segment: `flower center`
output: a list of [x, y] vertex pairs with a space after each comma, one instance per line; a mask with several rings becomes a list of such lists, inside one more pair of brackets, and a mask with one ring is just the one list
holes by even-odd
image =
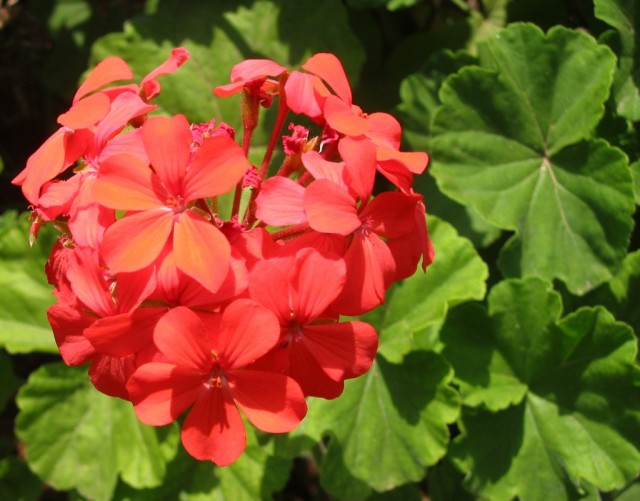
[[171, 208], [174, 212], [179, 213], [183, 212], [186, 208], [185, 201], [183, 197], [179, 195], [178, 196], [168, 195], [165, 203], [166, 207]]

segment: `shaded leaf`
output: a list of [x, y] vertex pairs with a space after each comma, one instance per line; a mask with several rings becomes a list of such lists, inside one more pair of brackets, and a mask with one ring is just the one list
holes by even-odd
[[288, 478], [291, 466], [291, 460], [271, 456], [257, 443], [252, 428], [247, 428], [248, 445], [243, 455], [229, 467], [219, 468], [207, 461], [197, 461], [180, 448], [179, 453], [167, 466], [167, 473], [162, 485], [152, 489], [134, 489], [121, 482], [113, 498], [123, 501], [154, 501], [160, 499], [179, 499], [183, 501], [240, 501], [271, 500], [274, 492], [283, 488]]
[[[320, 4], [311, 0], [292, 2], [259, 0], [255, 2], [226, 0], [214, 2], [198, 0], [189, 3], [189, 9], [185, 9], [179, 0], [162, 1], [153, 15], [140, 17], [125, 25], [124, 33], [108, 34], [93, 45], [92, 53], [95, 61], [111, 55], [120, 55], [130, 64], [137, 78], [142, 77], [165, 59], [174, 46], [184, 46], [191, 52], [191, 59], [174, 74], [161, 78], [163, 89], [157, 102], [167, 114], [183, 113], [193, 122], [205, 122], [214, 117], [237, 128], [241, 126], [238, 99], [218, 99], [210, 93], [214, 87], [229, 82], [231, 68], [245, 58], [270, 58], [285, 66], [297, 67], [315, 52], [333, 52], [341, 59], [353, 85], [357, 83], [358, 74], [364, 58], [363, 50], [349, 28], [346, 10], [338, 0], [328, 0]], [[257, 144], [266, 144], [267, 138], [265, 130], [257, 130], [255, 140]], [[176, 23], [176, 11], [180, 12], [180, 23]]]
[[[605, 492], [623, 486], [640, 473], [640, 371], [634, 364], [636, 353], [636, 339], [628, 326], [618, 322], [603, 308], [584, 308], [562, 319], [560, 297], [542, 280], [531, 278], [524, 280], [509, 280], [496, 285], [489, 294], [489, 309], [485, 311], [473, 305], [463, 306], [451, 312], [441, 335], [446, 347], [444, 353], [453, 365], [465, 401], [479, 407], [464, 410], [461, 425], [463, 433], [452, 443], [451, 457], [467, 474], [467, 486], [483, 497], [508, 500], [516, 497], [533, 500], [556, 499], [578, 499], [590, 483]], [[485, 376], [506, 373], [515, 382], [509, 392], [503, 388], [491, 389]], [[472, 371], [465, 369], [470, 346], [479, 351], [480, 361]], [[476, 320], [483, 319], [471, 331], [462, 319], [471, 312]], [[516, 397], [507, 402], [506, 393]]]
[[35, 501], [39, 499], [43, 488], [42, 484], [39, 480], [29, 469], [26, 463], [16, 458], [11, 457], [9, 458], [0, 459], [0, 491], [4, 499], [10, 500], [29, 501]]
[[605, 33], [602, 38], [618, 55], [617, 69], [612, 88], [612, 92], [618, 114], [632, 121], [640, 120], [640, 87], [638, 82], [640, 78], [640, 36], [637, 31], [640, 27], [640, 8], [635, 0], [594, 0], [595, 15], [617, 31]]
[[0, 386], [0, 414], [4, 409], [5, 405], [16, 390], [18, 386], [19, 382], [13, 372], [12, 368], [11, 359], [4, 352], [0, 351], [0, 380], [2, 383]]
[[603, 305], [613, 314], [615, 318], [628, 324], [635, 330], [636, 334], [640, 333], [640, 297], [640, 249], [627, 255], [624, 260], [621, 267], [611, 280], [585, 296], [581, 302], [585, 305]]

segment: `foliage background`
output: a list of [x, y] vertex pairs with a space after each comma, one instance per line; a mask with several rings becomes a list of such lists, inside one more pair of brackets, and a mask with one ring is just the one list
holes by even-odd
[[[7, 0], [0, 5], [0, 495], [4, 499], [435, 499], [615, 499], [626, 501], [640, 498], [640, 378], [636, 360], [639, 317], [640, 236], [637, 230], [640, 169], [638, 122], [640, 115], [640, 8], [634, 0], [279, 0], [235, 1], [121, 0]], [[255, 433], [243, 458], [227, 469], [196, 462], [179, 449], [176, 425], [157, 430], [138, 424], [127, 403], [104, 397], [90, 387], [83, 368], [67, 368], [59, 362], [44, 312], [53, 301], [42, 270], [53, 236], [45, 232], [32, 249], [27, 244], [26, 204], [10, 180], [22, 169], [29, 155], [56, 129], [55, 117], [66, 109], [84, 70], [112, 53], [126, 58], [140, 78], [178, 45], [188, 46], [193, 58], [174, 75], [163, 79], [162, 112], [185, 112], [191, 121], [224, 120], [237, 125], [237, 101], [216, 101], [210, 90], [227, 81], [232, 65], [247, 57], [268, 57], [294, 68], [315, 51], [332, 51], [342, 59], [353, 84], [355, 101], [366, 111], [390, 111], [402, 121], [407, 148], [427, 150], [433, 159], [428, 174], [416, 183], [426, 199], [437, 260], [424, 275], [420, 273], [391, 290], [386, 306], [366, 316], [381, 335], [380, 352], [370, 374], [347, 384], [344, 394], [335, 401], [312, 400], [308, 419], [292, 434], [273, 439]]]

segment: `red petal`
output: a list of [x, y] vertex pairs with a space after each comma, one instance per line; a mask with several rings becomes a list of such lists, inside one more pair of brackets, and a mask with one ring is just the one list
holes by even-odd
[[81, 302], [91, 310], [101, 316], [112, 315], [115, 311], [115, 306], [111, 294], [109, 290], [109, 286], [105, 279], [104, 270], [101, 266], [97, 252], [91, 249], [81, 248], [76, 248], [68, 261], [67, 276], [73, 291]]
[[138, 94], [126, 92], [117, 96], [112, 102], [109, 111], [100, 122], [96, 128], [96, 138], [95, 140], [98, 150], [100, 150], [133, 119], [145, 115], [158, 107], [145, 103]]
[[91, 325], [95, 321], [95, 317], [90, 317], [73, 308], [57, 304], [50, 307], [47, 311], [47, 317], [53, 331], [56, 343], [59, 347], [60, 353], [65, 363], [72, 366], [83, 365], [93, 357], [96, 353], [95, 349], [84, 335], [84, 329]]
[[178, 366], [205, 373], [209, 372], [213, 366], [212, 345], [205, 324], [196, 314], [186, 307], [178, 307], [171, 310], [162, 317], [155, 327], [154, 336], [154, 341], [160, 352], [164, 354], [168, 360]]
[[280, 325], [277, 318], [273, 312], [253, 301], [248, 299], [237, 299], [228, 306], [223, 313], [218, 342], [218, 352], [222, 369], [239, 368], [251, 363], [268, 352], [278, 342], [280, 335]]
[[162, 209], [156, 209], [128, 215], [117, 221], [106, 230], [101, 248], [102, 257], [113, 273], [137, 271], [151, 264], [158, 256], [165, 245], [172, 231], [173, 225], [173, 213]]
[[307, 187], [304, 196], [304, 207], [311, 228], [317, 231], [325, 233], [336, 233], [342, 235], [349, 235], [362, 225], [357, 213], [356, 202], [351, 195], [338, 185], [328, 180], [321, 179], [313, 182]]
[[306, 249], [296, 254], [296, 267], [295, 274], [292, 278], [292, 285], [296, 293], [293, 308], [297, 322], [305, 324], [319, 317], [340, 293], [344, 285], [346, 274], [345, 262], [337, 256], [324, 256], [313, 249]]
[[[257, 262], [250, 275], [249, 288], [251, 298], [275, 313], [282, 324], [290, 319], [291, 306], [289, 299], [289, 283], [286, 270], [269, 260], [266, 260]], [[291, 266], [293, 266], [293, 259], [285, 261]]]
[[426, 168], [429, 160], [427, 153], [423, 152], [402, 152], [394, 149], [377, 147], [377, 160], [381, 163], [392, 162], [392, 161], [405, 167], [410, 172], [416, 174], [422, 174]]
[[235, 370], [226, 372], [231, 393], [236, 403], [255, 427], [263, 431], [271, 433], [281, 433], [288, 432], [296, 428], [307, 412], [307, 407], [302, 391], [297, 383], [290, 377], [280, 374], [250, 370]]
[[126, 383], [136, 368], [134, 356], [118, 358], [102, 355], [97, 355], [92, 362], [88, 372], [91, 382], [97, 390], [107, 395], [124, 399], [129, 401], [129, 395], [126, 389]]
[[177, 115], [172, 118], [157, 116], [149, 118], [144, 124], [141, 129], [144, 144], [153, 168], [172, 195], [183, 194], [183, 182], [190, 155], [190, 146], [192, 137], [189, 124], [184, 115]]
[[[142, 85], [151, 80], [164, 75], [171, 74], [177, 71], [177, 69], [189, 59], [190, 55], [187, 49], [183, 47], [178, 47], [173, 49], [168, 59], [145, 76], [140, 84]], [[147, 95], [147, 98], [153, 97]]]
[[207, 379], [208, 375], [166, 363], [153, 362], [139, 366], [129, 379], [126, 386], [130, 398], [137, 416], [143, 423], [155, 426], [162, 426], [170, 423], [179, 417], [187, 408], [193, 404]]
[[235, 65], [231, 72], [230, 78], [232, 82], [239, 82], [237, 81], [247, 82], [253, 80], [270, 76], [274, 77], [278, 76], [286, 71], [286, 68], [268, 59], [247, 59]]
[[406, 235], [413, 230], [415, 223], [415, 209], [418, 198], [399, 192], [383, 192], [375, 197], [362, 211], [360, 216], [363, 220], [367, 220], [369, 228], [379, 235], [389, 238], [393, 238]]
[[350, 104], [348, 104], [336, 96], [328, 96], [325, 101], [323, 107], [324, 117], [331, 128], [339, 132], [348, 136], [358, 136], [367, 132], [370, 127], [368, 122], [364, 117], [360, 116], [353, 111]]
[[385, 294], [395, 275], [394, 259], [387, 245], [375, 234], [364, 235], [356, 232], [345, 256], [347, 268], [347, 278], [344, 289], [336, 301], [336, 311], [343, 315], [356, 316], [370, 310], [384, 302]]
[[338, 58], [334, 55], [329, 53], [318, 53], [309, 58], [302, 66], [303, 69], [318, 76], [324, 80], [342, 100], [350, 105], [352, 101], [352, 96], [350, 86], [346, 74], [342, 65]]
[[374, 328], [365, 322], [353, 321], [352, 322], [334, 323], [311, 325], [304, 326], [302, 339], [305, 346], [318, 362], [329, 377], [336, 381], [340, 381], [346, 378], [358, 377], [368, 371], [375, 357], [378, 345], [378, 337]]
[[135, 309], [155, 290], [157, 284], [155, 268], [150, 267], [139, 271], [131, 273], [122, 273], [118, 274], [116, 287], [115, 291], [116, 305], [119, 312], [129, 312]]
[[36, 204], [43, 184], [52, 179], [62, 172], [66, 166], [65, 157], [66, 140], [70, 132], [60, 129], [50, 137], [29, 157], [25, 169], [14, 178], [12, 182], [18, 185], [22, 185], [22, 190], [25, 196], [31, 203]]
[[135, 354], [153, 342], [153, 331], [158, 321], [166, 311], [166, 308], [144, 308], [128, 313], [124, 313], [99, 319], [85, 330], [85, 335], [99, 353], [114, 357], [123, 357]]
[[330, 94], [318, 77], [297, 71], [293, 71], [290, 75], [285, 85], [286, 101], [289, 108], [295, 113], [304, 114], [315, 120], [322, 115], [322, 106], [324, 99]]
[[303, 206], [303, 200], [305, 189], [294, 181], [288, 178], [277, 176], [269, 178], [263, 183], [259, 194], [256, 200], [257, 209], [256, 214], [257, 218], [270, 225], [277, 226], [282, 226], [305, 223], [307, 219]]
[[315, 179], [327, 179], [341, 186], [346, 190], [347, 187], [344, 181], [343, 175], [345, 164], [344, 162], [333, 162], [325, 160], [317, 151], [309, 151], [302, 154], [301, 159], [305, 167]]
[[345, 182], [358, 196], [361, 201], [368, 201], [373, 190], [376, 171], [376, 151], [375, 147], [371, 141], [365, 138], [359, 140], [348, 137], [346, 137], [339, 141], [338, 149], [345, 163]]
[[226, 237], [211, 223], [203, 219], [188, 209], [181, 214], [174, 227], [173, 246], [176, 263], [179, 269], [199, 282], [208, 289], [215, 293], [225, 279], [229, 270], [231, 249]]
[[366, 135], [378, 146], [388, 147], [396, 150], [400, 148], [402, 130], [400, 124], [393, 116], [386, 113], [372, 113], [367, 116], [370, 128]]
[[166, 195], [162, 198], [163, 193], [157, 177], [150, 168], [137, 157], [126, 154], [122, 154], [107, 158], [100, 167], [100, 171], [96, 182], [93, 188], [93, 194], [97, 202], [107, 207], [120, 210], [140, 210], [157, 209], [165, 206]]
[[181, 435], [182, 442], [187, 452], [195, 458], [201, 460], [209, 460], [220, 466], [227, 466], [239, 458], [246, 446], [246, 438], [243, 420], [233, 401], [227, 392], [221, 389], [215, 389], [205, 393], [196, 402], [184, 422]]
[[74, 97], [75, 101], [107, 84], [111, 83], [118, 80], [125, 80], [133, 78], [133, 73], [125, 61], [117, 57], [113, 56], [105, 59], [96, 65], [87, 78], [78, 89]]
[[230, 191], [241, 179], [250, 166], [240, 146], [227, 136], [220, 135], [204, 139], [195, 159], [190, 166], [186, 174], [184, 196], [186, 200], [192, 200], [220, 195]]
[[57, 120], [59, 124], [66, 126], [72, 129], [78, 129], [87, 128], [93, 126], [101, 120], [108, 113], [110, 106], [109, 98], [105, 94], [97, 93], [75, 102], [69, 111], [60, 115]]
[[343, 381], [339, 378], [331, 378], [326, 372], [315, 357], [303, 343], [295, 339], [289, 349], [289, 360], [288, 373], [300, 386], [305, 396], [313, 396], [327, 399], [331, 399], [335, 398], [341, 394], [344, 388]]
[[239, 81], [239, 82], [218, 86], [213, 89], [213, 93], [218, 97], [224, 98], [236, 94], [240, 92], [244, 89], [244, 81]]

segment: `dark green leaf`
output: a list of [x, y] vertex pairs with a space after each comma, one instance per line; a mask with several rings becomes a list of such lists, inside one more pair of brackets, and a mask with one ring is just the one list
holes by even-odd
[[595, 15], [606, 23], [615, 28], [616, 32], [607, 32], [603, 37], [603, 41], [611, 46], [618, 55], [618, 65], [612, 89], [617, 111], [621, 116], [634, 121], [640, 120], [640, 88], [638, 82], [640, 75], [640, 36], [637, 31], [640, 27], [640, 9], [636, 0], [594, 0]]
[[0, 351], [0, 413], [2, 413], [7, 402], [16, 390], [18, 386], [19, 382], [13, 372], [12, 367], [11, 360], [4, 352]]
[[[441, 335], [446, 347], [444, 353], [453, 364], [465, 402], [480, 406], [462, 413], [462, 434], [452, 444], [452, 458], [467, 473], [468, 485], [473, 491], [488, 498], [508, 500], [516, 496], [532, 500], [557, 499], [578, 499], [582, 488], [590, 484], [606, 491], [624, 486], [640, 472], [640, 371], [634, 364], [636, 353], [636, 339], [628, 326], [618, 322], [603, 308], [584, 308], [560, 320], [561, 308], [560, 298], [546, 282], [533, 278], [525, 280], [511, 280], [500, 283], [489, 293], [489, 312], [474, 306], [461, 307], [451, 312]], [[491, 377], [505, 374], [509, 377], [512, 386], [491, 388]], [[472, 369], [467, 369], [472, 349], [479, 356]], [[476, 319], [474, 329], [469, 329], [469, 319]], [[504, 409], [494, 413], [489, 410]]]

